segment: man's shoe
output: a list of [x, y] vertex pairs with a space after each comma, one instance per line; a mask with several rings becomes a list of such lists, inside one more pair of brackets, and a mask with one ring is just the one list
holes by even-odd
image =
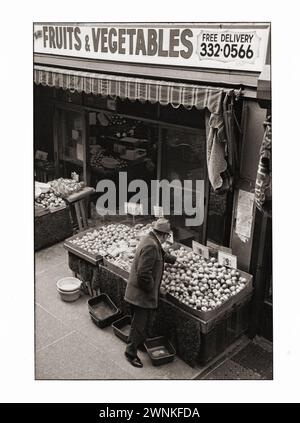
[[127, 359], [134, 367], [141, 368], [143, 367], [143, 363], [141, 361], [138, 356], [134, 357], [130, 356], [126, 351], [125, 354], [125, 355]]

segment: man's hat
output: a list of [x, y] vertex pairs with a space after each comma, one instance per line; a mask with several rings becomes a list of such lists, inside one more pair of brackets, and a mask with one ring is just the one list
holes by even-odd
[[170, 224], [168, 220], [164, 218], [160, 218], [154, 223], [153, 228], [154, 229], [158, 231], [163, 233], [167, 233], [169, 234], [171, 230], [171, 228]]

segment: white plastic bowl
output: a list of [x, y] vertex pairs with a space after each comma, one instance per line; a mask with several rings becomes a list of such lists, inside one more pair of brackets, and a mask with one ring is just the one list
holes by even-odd
[[79, 289], [75, 291], [70, 292], [66, 292], [62, 291], [58, 288], [57, 289], [58, 293], [59, 293], [62, 300], [67, 302], [71, 302], [77, 300], [80, 296], [80, 291]]
[[59, 291], [69, 293], [74, 292], [80, 289], [81, 284], [81, 280], [78, 279], [73, 277], [66, 277], [57, 281], [57, 285], [56, 283], [57, 288]]

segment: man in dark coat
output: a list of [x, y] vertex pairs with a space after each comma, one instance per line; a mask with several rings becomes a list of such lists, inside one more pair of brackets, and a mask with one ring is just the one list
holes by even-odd
[[135, 254], [125, 293], [125, 300], [131, 305], [132, 313], [132, 321], [128, 344], [125, 352], [125, 356], [132, 365], [136, 367], [144, 367], [137, 354], [137, 349], [139, 345], [143, 343], [147, 336], [146, 332], [148, 319], [150, 310], [157, 309], [159, 296], [160, 286], [164, 269], [164, 262], [173, 263], [176, 261], [176, 257], [168, 254], [163, 250], [161, 244], [165, 242], [169, 235], [171, 229], [168, 220], [160, 217], [155, 223], [152, 231], [142, 239]]

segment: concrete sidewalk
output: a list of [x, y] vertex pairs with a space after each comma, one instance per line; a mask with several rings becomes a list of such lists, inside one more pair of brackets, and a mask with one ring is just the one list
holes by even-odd
[[82, 295], [79, 300], [72, 303], [63, 302], [56, 291], [56, 281], [60, 278], [67, 276], [73, 276], [68, 266], [67, 253], [63, 247], [63, 242], [54, 246], [36, 253], [36, 284], [35, 291], [36, 313], [36, 379], [186, 379], [190, 379], [198, 375], [198, 370], [190, 367], [177, 357], [173, 362], [160, 367], [154, 367], [145, 351], [139, 354], [145, 366], [141, 369], [135, 368], [128, 363], [124, 356], [125, 344], [115, 336], [111, 327], [101, 330], [90, 320], [87, 303], [88, 296]]
[[[251, 342], [245, 336], [205, 368], [192, 368], [185, 363], [176, 356], [174, 362], [158, 367], [153, 366], [146, 352], [139, 352], [144, 365], [142, 369], [135, 368], [128, 363], [124, 356], [125, 344], [115, 336], [111, 327], [102, 330], [93, 324], [89, 316], [87, 304], [89, 297], [82, 294], [79, 300], [72, 303], [62, 302], [56, 290], [56, 283], [59, 278], [72, 275], [68, 265], [67, 253], [63, 247], [63, 242], [36, 253], [35, 310], [36, 335], [35, 358], [36, 379], [98, 380], [103, 379], [115, 380], [126, 379], [260, 379], [271, 379], [272, 367], [271, 353], [256, 343]], [[270, 355], [262, 354], [258, 347]]]

